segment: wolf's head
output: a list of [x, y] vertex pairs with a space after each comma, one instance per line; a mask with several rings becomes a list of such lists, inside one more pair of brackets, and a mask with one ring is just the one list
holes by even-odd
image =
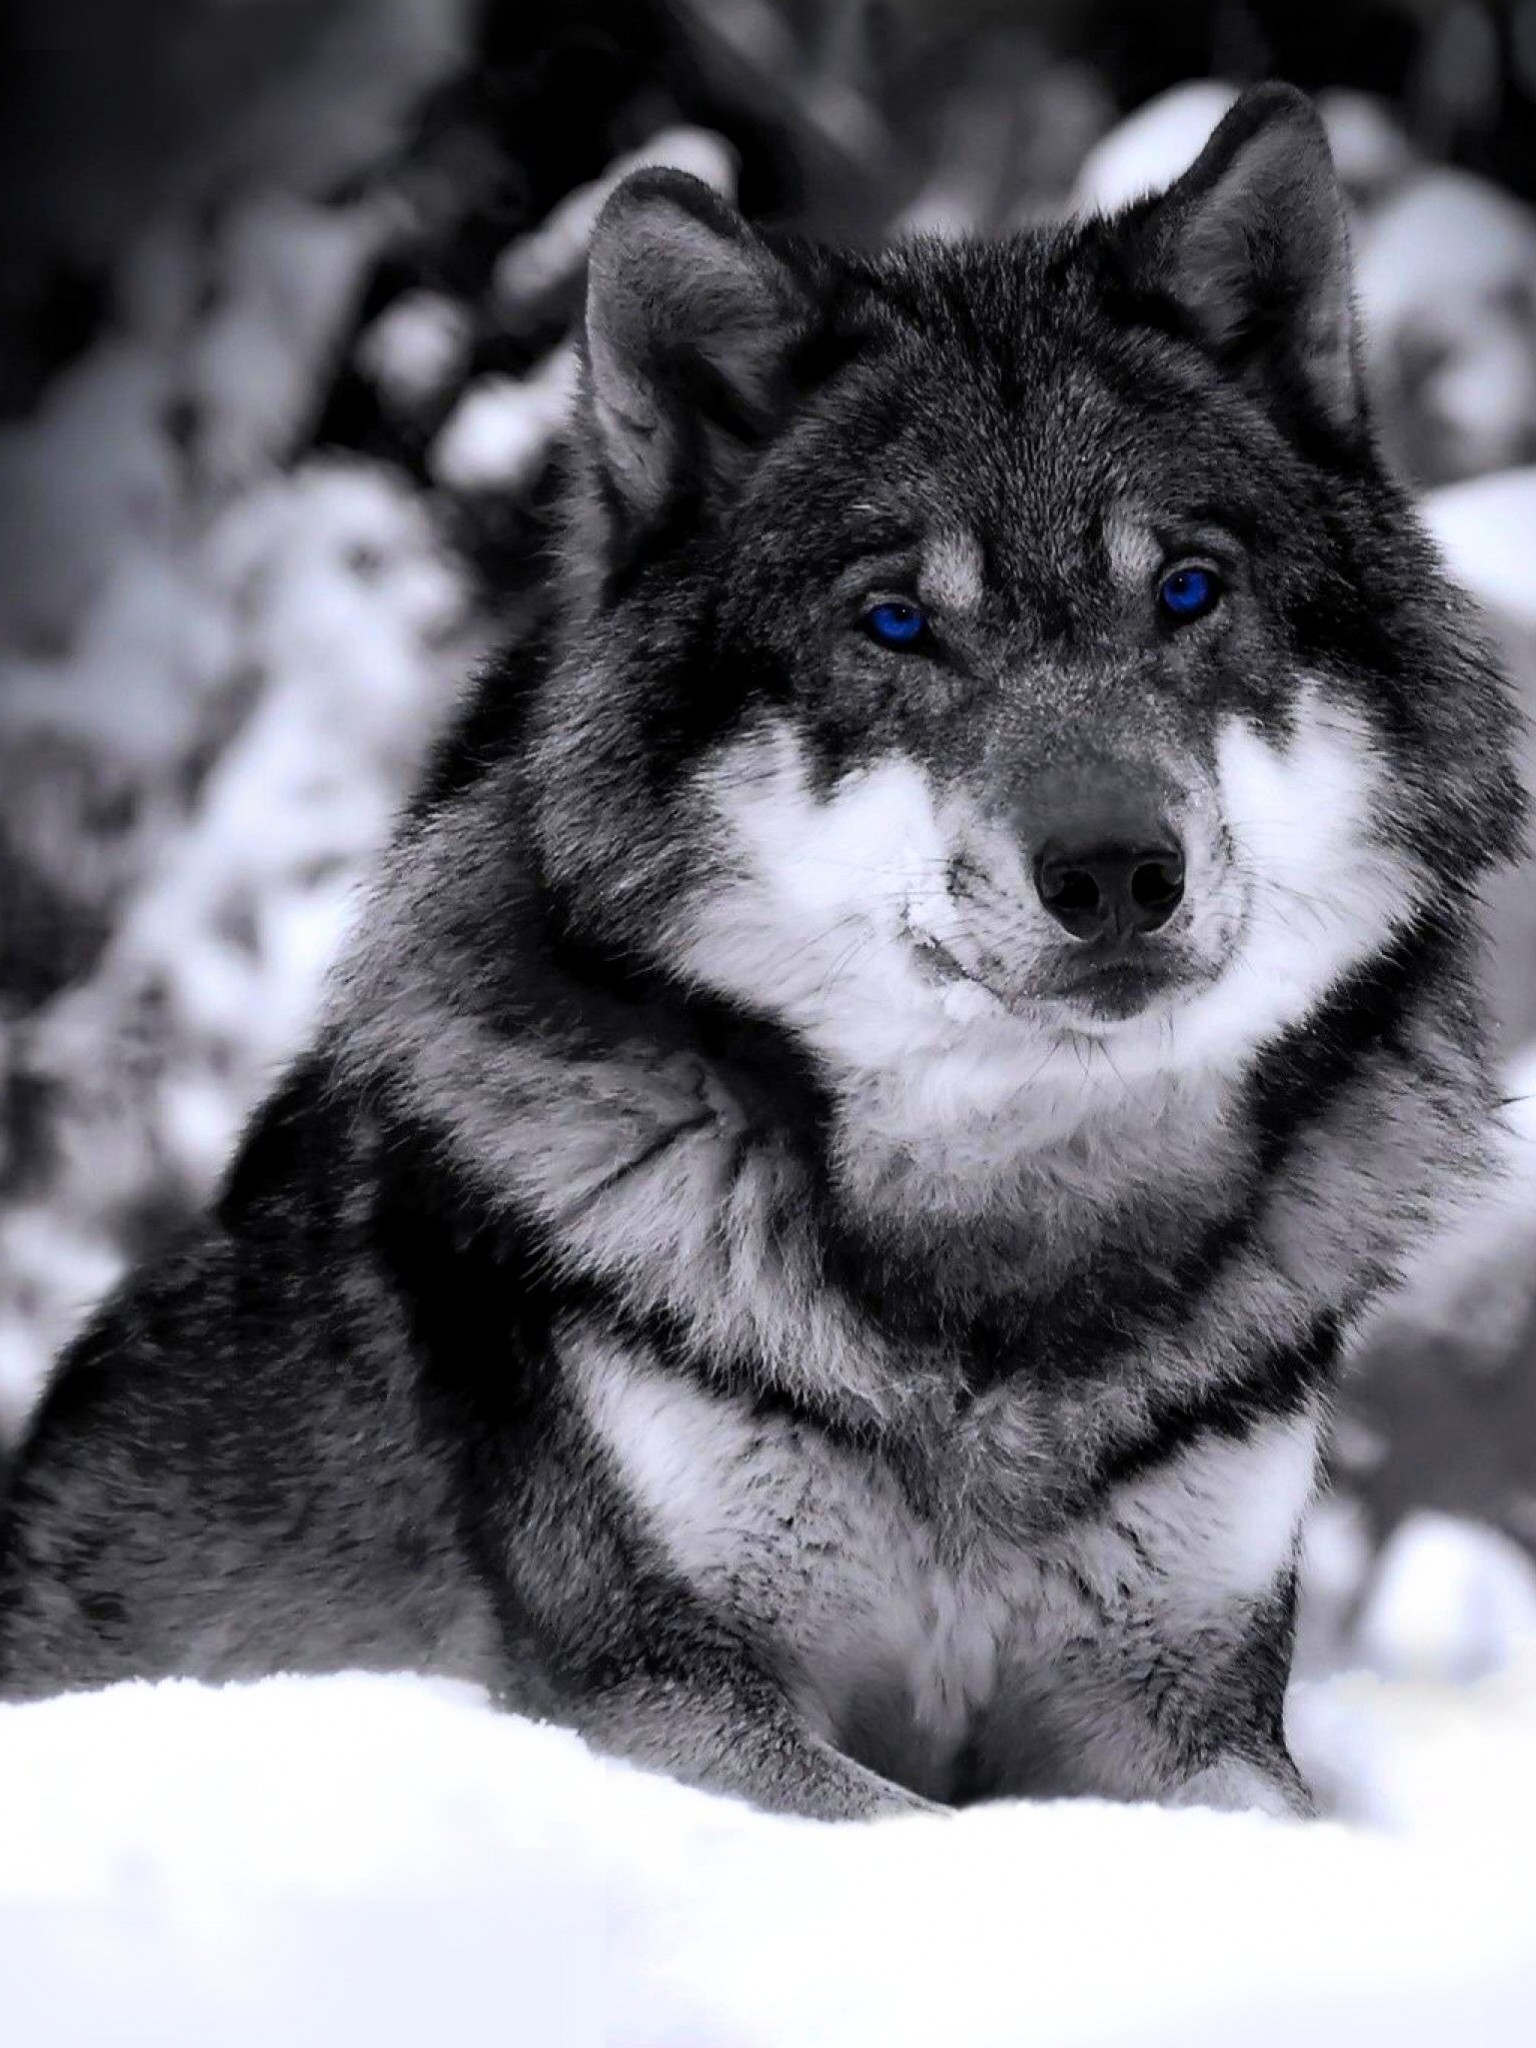
[[537, 717], [539, 836], [546, 870], [590, 935], [787, 1027], [835, 1072], [920, 1071], [935, 1094], [985, 1097], [1037, 1076], [1237, 1069], [1358, 967], [1417, 929], [1464, 920], [1477, 872], [1509, 844], [1517, 809], [1501, 691], [1403, 498], [1381, 469], [1361, 400], [1342, 205], [1317, 116], [1287, 87], [1246, 94], [1178, 185], [1119, 214], [986, 245], [922, 242], [867, 256], [771, 243], [691, 178], [639, 172], [607, 204], [592, 251], [568, 583], [578, 621]]

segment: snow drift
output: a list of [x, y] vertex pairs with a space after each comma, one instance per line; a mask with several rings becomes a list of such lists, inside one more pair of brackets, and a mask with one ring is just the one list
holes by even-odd
[[10, 2048], [369, 2043], [371, 2048], [468, 2035], [549, 2048], [605, 2043], [634, 2048], [899, 2048], [943, 2040], [1059, 2048], [1119, 2043], [1258, 2048], [1297, 2041], [1524, 2048], [1536, 1987], [1528, 1847], [1536, 1821], [1536, 1654], [1469, 1689], [1352, 1677], [1298, 1693], [1295, 1736], [1314, 1769], [1370, 1826], [1077, 1803], [1003, 1806], [850, 1828], [773, 1818], [591, 1756], [573, 1735], [494, 1713], [471, 1690], [404, 1679], [272, 1680], [252, 1687], [136, 1686], [0, 1711], [0, 1990]]

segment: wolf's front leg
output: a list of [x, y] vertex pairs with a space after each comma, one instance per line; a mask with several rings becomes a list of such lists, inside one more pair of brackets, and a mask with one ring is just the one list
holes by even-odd
[[675, 1678], [646, 1671], [613, 1683], [577, 1703], [566, 1717], [596, 1748], [702, 1788], [739, 1797], [764, 1810], [823, 1820], [863, 1820], [935, 1810], [927, 1801], [846, 1757], [807, 1728], [772, 1683], [746, 1670]]
[[1043, 1666], [1021, 1676], [1004, 1709], [990, 1759], [993, 1790], [1036, 1794], [1091, 1796], [1303, 1816], [1314, 1812], [1311, 1796], [1287, 1749], [1282, 1722], [1293, 1629], [1294, 1583], [1288, 1571], [1261, 1597], [1228, 1600], [1202, 1614], [1190, 1610], [1187, 1587], [1165, 1587], [1159, 1596], [1081, 1607]]
[[1310, 1817], [1317, 1811], [1311, 1793], [1282, 1740], [1259, 1759], [1226, 1751], [1172, 1787], [1161, 1802], [1168, 1805], [1206, 1807], [1227, 1811], [1258, 1811], [1281, 1817]]
[[1286, 1748], [1282, 1719], [1294, 1636], [1295, 1568], [1301, 1520], [1315, 1483], [1318, 1420], [1307, 1411], [1254, 1424], [1241, 1436], [1213, 1428], [1114, 1488], [1093, 1514], [1066, 1528], [1044, 1559], [1035, 1639], [1010, 1691], [1008, 1739], [994, 1747], [994, 1772], [1012, 1788], [1305, 1814], [1313, 1810], [1309, 1794]]
[[1065, 1527], [1040, 1561], [1039, 1597], [1027, 1650], [1000, 1693], [998, 1727], [988, 1745], [988, 1780], [997, 1791], [1068, 1793], [1305, 1814], [1312, 1801], [1286, 1749], [1282, 1720], [1294, 1635], [1295, 1568], [1301, 1520], [1314, 1486], [1317, 1419], [1304, 1413], [1255, 1424], [1242, 1436], [1212, 1429], [1108, 1491], [1094, 1512]]

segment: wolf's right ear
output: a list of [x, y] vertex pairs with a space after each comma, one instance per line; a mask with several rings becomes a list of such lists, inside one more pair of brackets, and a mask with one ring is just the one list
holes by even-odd
[[643, 169], [617, 186], [598, 219], [590, 251], [585, 326], [589, 397], [599, 453], [619, 498], [642, 523], [651, 520], [696, 465], [718, 466], [730, 450], [759, 440], [772, 419], [786, 358], [809, 313], [804, 292], [787, 264], [708, 186], [689, 175], [665, 169]]
[[1301, 401], [1345, 433], [1360, 424], [1363, 402], [1353, 310], [1345, 207], [1322, 122], [1308, 98], [1291, 86], [1272, 83], [1245, 91], [1220, 123], [1192, 168], [1144, 212], [1133, 233], [1146, 280], [1176, 304], [1194, 332], [1232, 372], [1286, 403]]

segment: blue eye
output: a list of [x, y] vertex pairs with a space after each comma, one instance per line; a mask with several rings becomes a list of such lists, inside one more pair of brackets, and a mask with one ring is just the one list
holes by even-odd
[[1160, 607], [1168, 618], [1177, 623], [1184, 623], [1203, 616], [1214, 608], [1221, 594], [1221, 582], [1212, 571], [1199, 567], [1187, 566], [1172, 570], [1162, 579], [1157, 594]]
[[871, 634], [879, 643], [892, 648], [909, 648], [922, 637], [927, 625], [925, 614], [916, 604], [900, 601], [890, 601], [875, 605], [865, 614], [864, 622]]

